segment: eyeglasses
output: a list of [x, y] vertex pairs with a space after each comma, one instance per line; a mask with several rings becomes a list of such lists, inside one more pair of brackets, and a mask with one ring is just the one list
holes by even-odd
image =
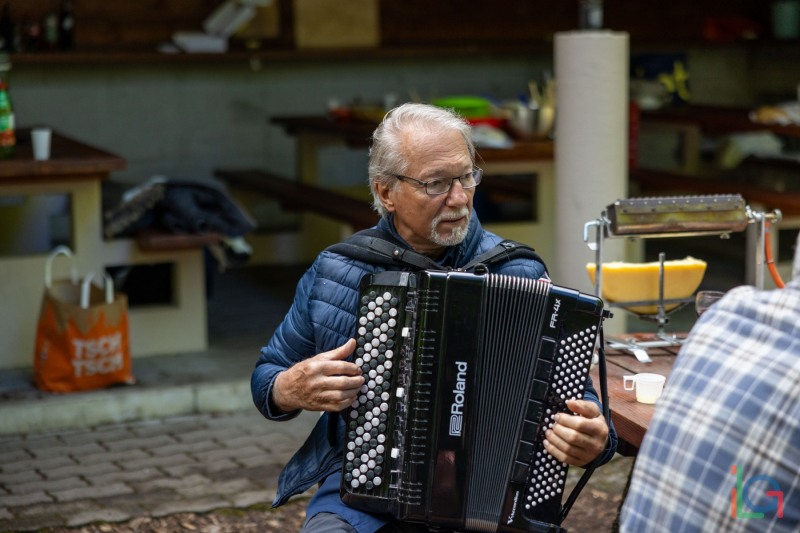
[[423, 181], [400, 175], [391, 175], [401, 181], [408, 181], [413, 182], [424, 188], [427, 194], [433, 196], [445, 194], [450, 190], [454, 181], [459, 180], [463, 189], [471, 189], [477, 186], [482, 181], [483, 170], [476, 167], [471, 171], [461, 176], [450, 178], [435, 178], [427, 181]]

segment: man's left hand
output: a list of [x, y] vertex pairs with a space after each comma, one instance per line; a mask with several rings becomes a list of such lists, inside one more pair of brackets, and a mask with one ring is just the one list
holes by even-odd
[[584, 466], [596, 458], [605, 448], [608, 437], [609, 430], [597, 404], [586, 400], [566, 400], [567, 407], [577, 415], [559, 413], [555, 415], [555, 424], [546, 432], [545, 449], [558, 460], [574, 466]]

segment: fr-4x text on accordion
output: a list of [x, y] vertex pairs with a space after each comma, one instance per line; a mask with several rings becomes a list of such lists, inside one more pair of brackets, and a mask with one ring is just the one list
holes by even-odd
[[345, 414], [346, 431], [341, 488], [342, 501], [355, 508], [439, 527], [475, 531], [557, 531], [568, 467], [544, 451], [542, 440], [556, 413], [567, 412], [566, 399], [582, 398], [604, 316], [602, 300], [549, 282], [494, 274], [426, 271], [418, 272], [383, 272], [367, 275], [361, 282], [355, 360], [366, 380], [351, 408]]

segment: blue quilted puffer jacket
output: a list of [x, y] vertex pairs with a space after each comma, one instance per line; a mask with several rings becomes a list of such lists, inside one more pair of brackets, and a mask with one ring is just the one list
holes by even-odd
[[[364, 263], [329, 251], [323, 251], [299, 281], [291, 308], [267, 345], [262, 350], [251, 379], [251, 387], [254, 403], [266, 418], [277, 421], [288, 420], [297, 416], [299, 411], [288, 413], [275, 412], [269, 401], [270, 390], [277, 375], [299, 361], [322, 352], [333, 350], [355, 336], [360, 281], [365, 274], [381, 271], [387, 269]], [[281, 474], [274, 506], [282, 505], [292, 496], [301, 493], [341, 468], [342, 448], [345, 427], [341, 417], [335, 413], [324, 413], [304, 444], [284, 468]], [[467, 237], [460, 245], [450, 248], [440, 262], [444, 266], [458, 268], [503, 241], [500, 237], [483, 229], [473, 212]], [[529, 259], [514, 259], [492, 265], [491, 272], [537, 279], [546, 276], [545, 265]], [[404, 242], [394, 229], [391, 218], [383, 218], [376, 227], [392, 235], [400, 242]], [[605, 460], [610, 459], [616, 447], [616, 435], [609, 442]], [[595, 391], [589, 387], [585, 398], [597, 401]]]

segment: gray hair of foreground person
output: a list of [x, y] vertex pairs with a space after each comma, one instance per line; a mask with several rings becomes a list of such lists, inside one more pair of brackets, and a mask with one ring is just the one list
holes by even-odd
[[[441, 131], [456, 130], [460, 132], [469, 151], [473, 164], [475, 159], [475, 149], [471, 134], [471, 127], [467, 121], [450, 110], [427, 104], [413, 103], [406, 103], [388, 112], [373, 134], [370, 148], [368, 169], [370, 190], [373, 198], [373, 208], [383, 218], [389, 214], [376, 194], [375, 183], [391, 183], [395, 187], [398, 181], [394, 176], [405, 174], [408, 164], [403, 149], [405, 135], [410, 132], [437, 133]], [[417, 175], [408, 177], [418, 179]]]

